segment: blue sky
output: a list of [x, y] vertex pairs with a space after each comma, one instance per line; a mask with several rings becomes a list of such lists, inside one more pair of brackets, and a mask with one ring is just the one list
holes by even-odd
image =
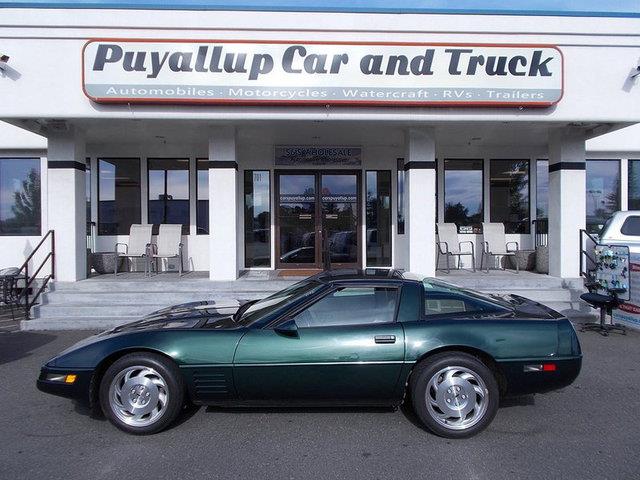
[[640, 0], [400, 0], [393, 2], [385, 0], [157, 0], [0, 0], [0, 7], [84, 8], [129, 8], [217, 10], [320, 11], [400, 13], [458, 13], [536, 15], [589, 16], [613, 16], [640, 17]]

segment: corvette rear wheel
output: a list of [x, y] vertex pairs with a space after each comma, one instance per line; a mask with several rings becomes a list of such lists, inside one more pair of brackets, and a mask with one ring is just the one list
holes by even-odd
[[184, 400], [184, 386], [181, 375], [174, 363], [159, 355], [144, 353], [133, 353], [120, 358], [107, 369], [100, 384], [100, 403], [105, 416], [117, 427], [126, 432], [134, 434], [152, 434], [162, 430], [175, 420], [179, 413]]
[[499, 390], [494, 374], [487, 366], [474, 356], [460, 352], [451, 353], [447, 352], [430, 357], [415, 368], [411, 380], [412, 401], [416, 413], [425, 426], [437, 435], [449, 438], [465, 438], [475, 435], [488, 426], [496, 415], [499, 403]]

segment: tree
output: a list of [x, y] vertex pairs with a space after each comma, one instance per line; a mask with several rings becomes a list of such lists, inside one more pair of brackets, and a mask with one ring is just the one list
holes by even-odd
[[39, 226], [41, 217], [41, 187], [39, 174], [35, 169], [31, 169], [28, 174], [26, 179], [22, 181], [22, 188], [14, 193], [14, 204], [11, 208], [14, 215], [13, 222], [17, 228], [25, 227]]

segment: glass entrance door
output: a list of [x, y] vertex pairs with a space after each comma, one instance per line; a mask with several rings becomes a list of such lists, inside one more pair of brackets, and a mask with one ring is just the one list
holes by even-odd
[[360, 218], [359, 214], [360, 184], [359, 172], [342, 171], [322, 172], [281, 172], [277, 174], [277, 215], [276, 222], [278, 245], [277, 268], [322, 268], [324, 264], [324, 256], [327, 251], [333, 268], [360, 267]]
[[[359, 257], [358, 226], [358, 173], [334, 173], [328, 174], [322, 173], [321, 178], [321, 216], [323, 236], [323, 241], [328, 243], [332, 267], [340, 267], [357, 266]], [[328, 245], [324, 245], [324, 253]]]

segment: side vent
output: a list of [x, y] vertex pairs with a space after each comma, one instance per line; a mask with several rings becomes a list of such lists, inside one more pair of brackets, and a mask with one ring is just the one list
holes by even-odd
[[230, 394], [229, 387], [229, 380], [228, 375], [224, 373], [220, 373], [200, 371], [194, 371], [192, 375], [195, 392], [199, 398], [222, 398], [226, 397]]

